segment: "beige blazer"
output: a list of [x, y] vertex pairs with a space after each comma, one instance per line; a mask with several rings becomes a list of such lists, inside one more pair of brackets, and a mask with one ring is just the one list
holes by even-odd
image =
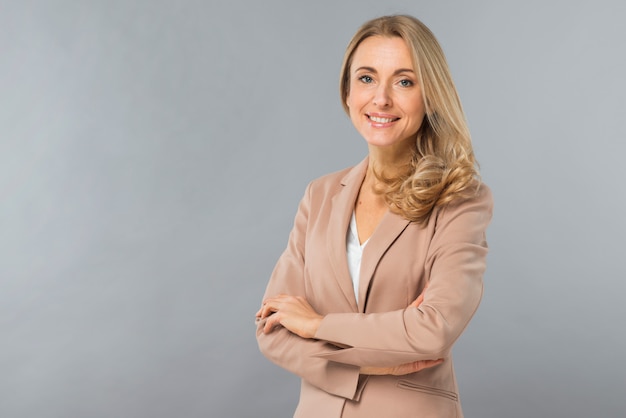
[[[452, 346], [465, 328], [479, 305], [483, 290], [482, 277], [486, 267], [487, 246], [485, 232], [492, 216], [492, 196], [489, 188], [482, 184], [476, 197], [435, 210], [427, 225], [421, 227], [390, 212], [386, 214], [366, 245], [363, 253], [357, 304], [349, 272], [346, 255], [346, 236], [355, 201], [367, 167], [367, 159], [356, 166], [315, 180], [308, 187], [299, 207], [286, 249], [279, 259], [268, 284], [265, 297], [281, 294], [305, 296], [316, 311], [325, 316], [314, 339], [304, 339], [280, 327], [267, 335], [260, 332], [264, 321], [258, 321], [257, 338], [261, 352], [273, 362], [301, 377], [301, 394], [294, 418], [342, 418], [462, 417], [451, 353]], [[442, 364], [413, 374], [401, 376], [364, 376], [359, 374], [359, 366], [390, 366], [419, 360], [445, 358]], [[427, 282], [430, 283], [420, 308], [406, 308], [421, 292]]]

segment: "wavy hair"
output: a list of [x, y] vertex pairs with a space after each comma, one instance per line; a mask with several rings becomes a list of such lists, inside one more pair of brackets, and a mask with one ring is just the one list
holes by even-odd
[[472, 196], [480, 185], [479, 174], [464, 113], [443, 51], [432, 32], [419, 19], [406, 15], [393, 15], [376, 18], [363, 24], [353, 37], [347, 47], [342, 64], [340, 82], [340, 93], [344, 110], [349, 114], [347, 99], [350, 89], [350, 70], [354, 54], [360, 43], [371, 36], [398, 37], [405, 41], [412, 55], [413, 63], [422, 91], [426, 115], [416, 136], [416, 147], [410, 163], [398, 176], [390, 177], [382, 173], [375, 173], [381, 185], [374, 190], [383, 195], [391, 210], [418, 224], [426, 224], [435, 207], [445, 205], [458, 198]]

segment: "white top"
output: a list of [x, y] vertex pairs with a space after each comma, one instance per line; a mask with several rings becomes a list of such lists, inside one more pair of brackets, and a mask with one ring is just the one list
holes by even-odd
[[355, 297], [358, 304], [358, 294], [361, 262], [363, 251], [368, 241], [368, 240], [361, 245], [359, 241], [355, 215], [353, 210], [349, 228], [347, 233], [346, 246], [347, 258], [349, 270], [352, 280]]

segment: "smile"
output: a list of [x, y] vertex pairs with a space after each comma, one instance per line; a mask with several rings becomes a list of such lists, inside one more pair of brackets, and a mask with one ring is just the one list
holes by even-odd
[[370, 120], [376, 123], [389, 123], [398, 120], [399, 118], [379, 117], [373, 116], [371, 115], [367, 115]]

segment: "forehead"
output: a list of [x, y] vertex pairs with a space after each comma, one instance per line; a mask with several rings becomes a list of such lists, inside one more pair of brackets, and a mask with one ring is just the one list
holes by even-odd
[[351, 66], [354, 71], [362, 66], [377, 68], [398, 68], [400, 67], [414, 70], [413, 60], [412, 55], [406, 42], [401, 37], [393, 37], [373, 36], [367, 38], [360, 43], [354, 53]]

